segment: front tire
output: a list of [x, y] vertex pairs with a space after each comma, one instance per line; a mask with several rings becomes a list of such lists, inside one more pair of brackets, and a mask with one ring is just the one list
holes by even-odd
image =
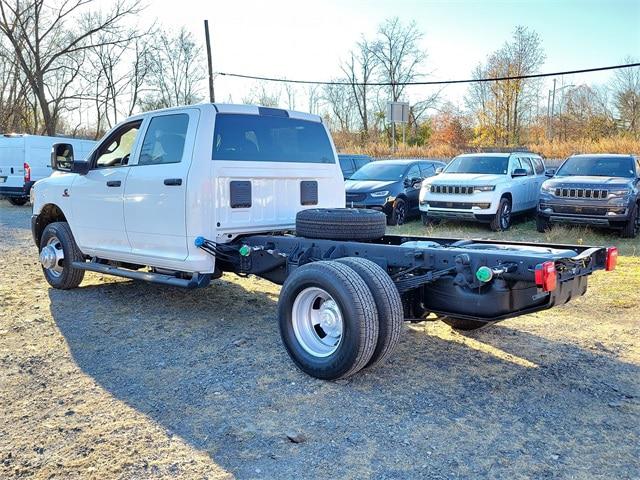
[[22, 206], [26, 204], [28, 200], [28, 198], [22, 197], [8, 197], [8, 201], [13, 205], [16, 206]]
[[401, 225], [405, 222], [407, 215], [407, 206], [406, 202], [402, 199], [396, 199], [393, 205], [391, 215], [387, 219], [388, 225], [392, 226]]
[[309, 375], [320, 379], [333, 380], [350, 376], [365, 367], [372, 358], [378, 339], [378, 314], [374, 298], [365, 281], [349, 266], [333, 261], [318, 261], [298, 267], [283, 284], [278, 303], [278, 316], [281, 336], [287, 352], [298, 368]]
[[71, 289], [77, 287], [82, 281], [84, 277], [85, 271], [72, 266], [73, 261], [84, 261], [83, 255], [76, 244], [69, 226], [67, 222], [55, 222], [47, 225], [42, 234], [40, 244], [40, 259], [44, 275], [48, 283], [53, 287], [57, 289]]
[[540, 215], [536, 215], [536, 228], [537, 232], [541, 233], [545, 233], [546, 232], [550, 229], [550, 224], [551, 226], [549, 219]]
[[495, 215], [490, 224], [491, 230], [496, 231], [503, 231], [508, 230], [511, 224], [512, 211], [512, 207], [511, 202], [508, 197], [502, 197], [500, 200], [497, 211]]
[[421, 218], [423, 226], [434, 226], [439, 224], [440, 223], [440, 219], [432, 218], [434, 217], [429, 217], [427, 213], [423, 212], [421, 214]]
[[625, 224], [620, 234], [622, 238], [636, 238], [636, 237], [640, 231], [640, 209], [638, 204], [634, 204], [631, 209], [628, 221]]

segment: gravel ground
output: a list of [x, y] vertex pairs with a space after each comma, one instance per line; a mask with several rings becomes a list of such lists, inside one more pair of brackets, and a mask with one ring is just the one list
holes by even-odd
[[325, 478], [508, 478], [636, 479], [640, 477], [639, 407], [640, 257], [623, 257], [615, 274], [594, 274], [589, 294], [564, 307], [511, 320], [482, 331], [461, 335], [437, 321], [406, 326], [400, 347], [387, 363], [344, 382], [323, 382], [303, 375], [292, 365], [280, 343], [275, 317], [278, 288], [264, 281], [225, 276], [207, 288], [191, 292], [88, 274], [79, 290], [51, 291], [42, 276], [28, 227], [30, 210], [0, 202], [0, 407], [0, 477], [5, 478]]

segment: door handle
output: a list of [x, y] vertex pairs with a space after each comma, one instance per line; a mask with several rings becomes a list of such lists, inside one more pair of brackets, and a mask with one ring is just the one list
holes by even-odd
[[167, 178], [169, 179], [164, 179], [164, 185], [171, 186], [178, 186], [182, 185], [182, 179], [180, 178]]
[[106, 183], [107, 187], [120, 187], [121, 185], [121, 181], [119, 180], [115, 181], [107, 181]]

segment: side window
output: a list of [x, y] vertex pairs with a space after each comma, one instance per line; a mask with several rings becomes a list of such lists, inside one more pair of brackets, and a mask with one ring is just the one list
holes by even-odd
[[413, 165], [408, 172], [406, 176], [406, 178], [412, 179], [415, 178], [422, 178], [418, 165]]
[[160, 164], [179, 163], [182, 159], [185, 143], [185, 138], [187, 133], [189, 118], [187, 114], [174, 114], [153, 117], [146, 132], [142, 146], [138, 165], [153, 165]]
[[512, 160], [512, 164], [511, 173], [512, 173], [517, 169], [526, 168], [522, 165], [521, 160], [521, 159], [517, 157], [513, 157]]
[[96, 156], [95, 168], [103, 168], [124, 166], [128, 164], [135, 140], [142, 121], [137, 121], [129, 124], [125, 125], [111, 135], [99, 149]]
[[541, 175], [539, 174], [544, 174], [545, 170], [544, 165], [541, 159], [536, 157], [535, 156], [532, 160], [534, 164], [535, 172], [536, 174]]
[[351, 158], [347, 157], [339, 157], [339, 160], [340, 166], [345, 176], [349, 176], [354, 173], [353, 163]]
[[427, 163], [423, 163], [419, 165], [421, 173], [421, 178], [426, 178], [434, 175], [435, 173], [435, 168], [433, 164]]
[[354, 158], [355, 166], [355, 170], [357, 170], [359, 169], [368, 163], [370, 163], [368, 158], [356, 158], [355, 160]]
[[529, 158], [524, 158], [524, 157], [520, 159], [520, 160], [523, 167], [526, 171], [528, 176], [533, 175], [534, 175], [534, 170], [531, 162]]

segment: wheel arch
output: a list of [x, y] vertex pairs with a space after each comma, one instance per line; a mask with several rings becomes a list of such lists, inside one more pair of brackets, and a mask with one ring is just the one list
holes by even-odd
[[34, 241], [39, 248], [42, 234], [46, 226], [54, 222], [68, 222], [67, 218], [62, 209], [58, 205], [51, 203], [43, 205], [33, 223], [32, 230]]

